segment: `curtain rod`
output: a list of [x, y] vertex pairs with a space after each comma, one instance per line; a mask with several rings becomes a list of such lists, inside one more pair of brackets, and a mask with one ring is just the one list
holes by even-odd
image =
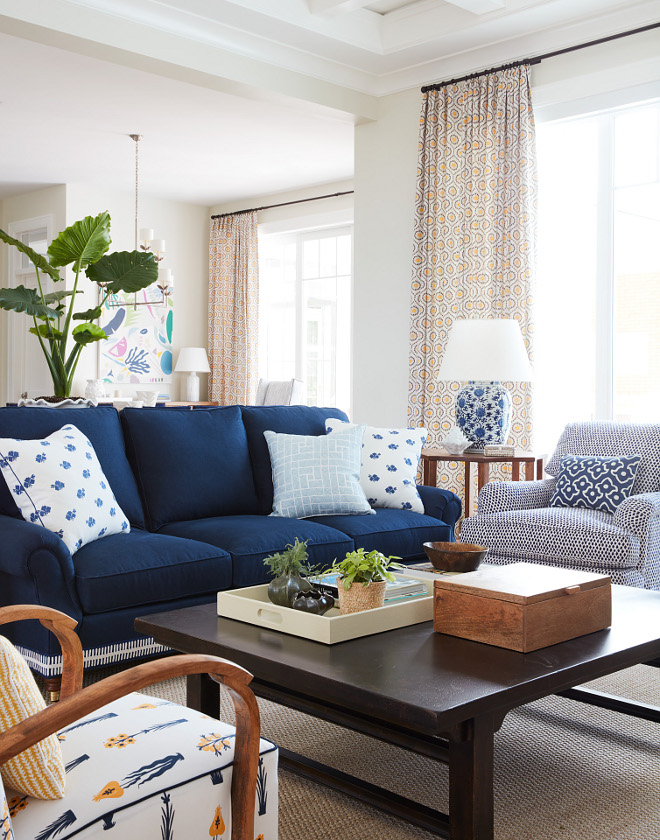
[[544, 60], [568, 53], [651, 30], [660, 27], [660, 21], [636, 29], [630, 30], [544, 54], [484, 70], [446, 81], [422, 87], [421, 92], [435, 91], [447, 86], [470, 80], [481, 76], [510, 69], [527, 64], [532, 65], [540, 64]]
[[216, 219], [223, 218], [235, 215], [250, 213], [280, 207], [293, 205], [313, 201], [341, 196], [345, 195], [354, 194], [353, 190], [341, 192], [303, 199], [263, 206], [255, 208], [237, 211], [228, 213], [212, 215], [210, 219]]

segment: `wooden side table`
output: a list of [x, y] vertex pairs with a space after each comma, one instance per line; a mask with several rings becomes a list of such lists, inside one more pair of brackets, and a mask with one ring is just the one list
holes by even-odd
[[437, 477], [437, 462], [463, 462], [465, 466], [465, 484], [464, 517], [471, 515], [471, 464], [477, 464], [478, 476], [478, 493], [489, 480], [490, 465], [497, 463], [510, 463], [512, 467], [512, 474], [513, 480], [521, 480], [521, 466], [524, 465], [524, 480], [542, 479], [545, 455], [538, 455], [520, 450], [516, 450], [514, 455], [504, 456], [486, 456], [482, 454], [464, 452], [460, 455], [454, 455], [442, 448], [430, 448], [422, 450], [421, 455], [423, 474], [422, 484], [436, 487]]

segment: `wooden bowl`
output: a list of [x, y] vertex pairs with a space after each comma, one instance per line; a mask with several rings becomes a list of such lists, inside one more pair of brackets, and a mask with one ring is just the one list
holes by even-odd
[[479, 566], [487, 551], [487, 547], [480, 545], [451, 542], [425, 542], [423, 547], [426, 554], [435, 569], [442, 571], [457, 572], [467, 572], [476, 570]]

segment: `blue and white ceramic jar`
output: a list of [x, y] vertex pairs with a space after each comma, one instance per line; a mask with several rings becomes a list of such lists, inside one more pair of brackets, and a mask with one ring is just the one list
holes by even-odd
[[493, 381], [469, 381], [457, 394], [455, 410], [457, 425], [470, 440], [472, 446], [481, 448], [486, 445], [506, 444], [510, 432], [512, 420], [512, 404], [509, 392], [501, 383]]

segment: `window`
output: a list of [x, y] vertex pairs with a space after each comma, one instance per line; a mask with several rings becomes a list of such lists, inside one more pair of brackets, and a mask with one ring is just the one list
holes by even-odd
[[593, 419], [642, 422], [660, 418], [660, 250], [660, 102], [655, 102], [539, 125], [538, 132], [539, 186], [539, 254], [535, 302], [536, 446], [551, 452], [566, 422]]
[[260, 376], [270, 380], [283, 380], [296, 377], [305, 383], [307, 405], [338, 406], [347, 411], [350, 407], [351, 287], [352, 273], [352, 228], [343, 227], [297, 233], [259, 236], [260, 349]]

